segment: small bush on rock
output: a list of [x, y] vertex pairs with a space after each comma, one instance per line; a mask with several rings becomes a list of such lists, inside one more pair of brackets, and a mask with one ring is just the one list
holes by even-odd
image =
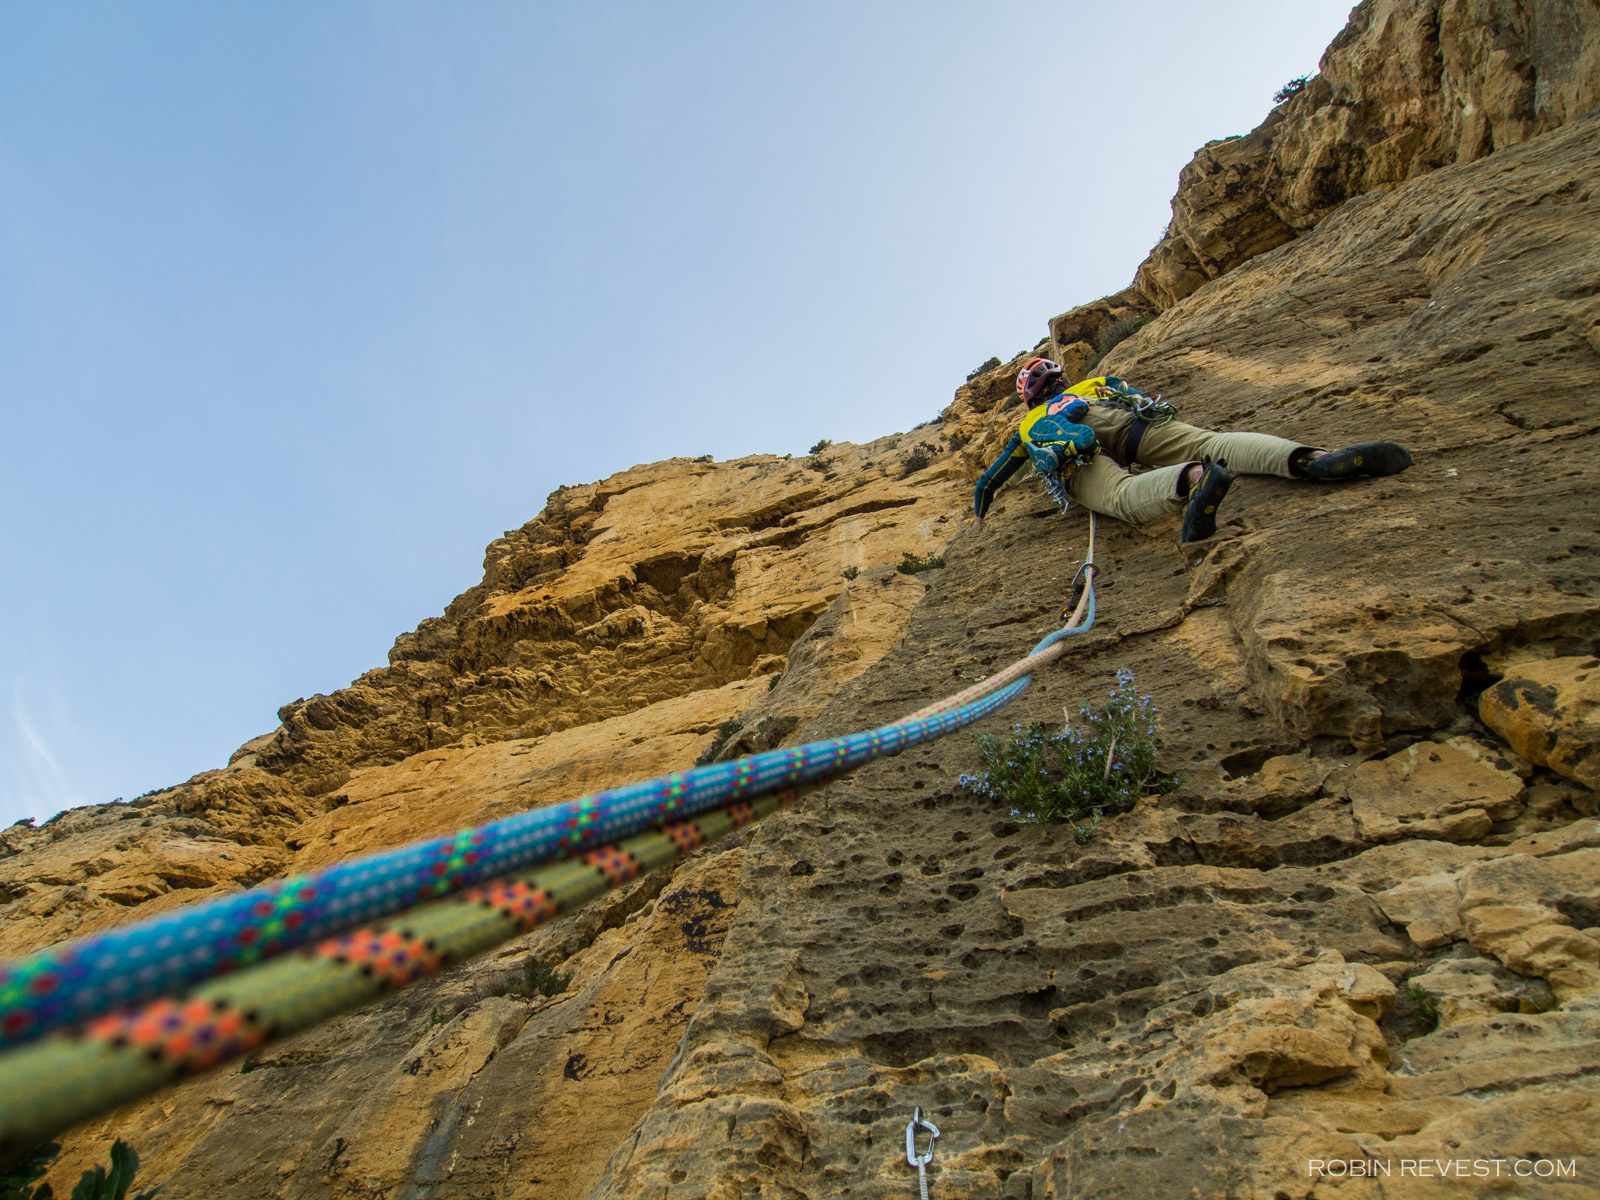
[[931, 465], [935, 456], [939, 453], [938, 447], [926, 441], [918, 443], [902, 464], [901, 478], [905, 478]]
[[1288, 100], [1303, 90], [1309, 81], [1310, 76], [1300, 76], [1290, 80], [1274, 94], [1273, 99], [1274, 104], [1280, 104]]
[[0, 1200], [50, 1200], [53, 1193], [48, 1183], [35, 1185], [46, 1173], [51, 1163], [59, 1153], [60, 1145], [53, 1142], [38, 1148], [27, 1158], [14, 1164], [0, 1174]]
[[1439, 1019], [1439, 1009], [1436, 999], [1420, 985], [1415, 983], [1409, 983], [1406, 988], [1406, 995], [1413, 1003], [1418, 1017], [1430, 1031], [1437, 1026]]
[[[71, 1192], [71, 1200], [152, 1200], [161, 1190], [160, 1186], [130, 1193], [140, 1157], [118, 1137], [110, 1148], [110, 1170], [100, 1164], [82, 1174]], [[52, 1143], [35, 1152], [33, 1156], [0, 1176], [0, 1200], [52, 1200], [54, 1193], [49, 1183], [37, 1183], [59, 1150], [59, 1144]]]
[[560, 974], [548, 965], [531, 956], [523, 962], [524, 979], [513, 989], [520, 994], [529, 995], [537, 994], [547, 998], [562, 994], [570, 983], [572, 978], [572, 973]]
[[729, 718], [720, 724], [713, 739], [697, 758], [696, 765], [703, 766], [715, 762], [718, 755], [726, 745], [742, 728], [742, 723], [736, 718]]
[[1001, 366], [1002, 362], [998, 356], [992, 356], [968, 373], [965, 378], [969, 382], [978, 376]]
[[833, 445], [832, 440], [824, 438], [814, 444], [809, 450], [809, 454], [816, 455]]
[[1158, 711], [1150, 696], [1138, 696], [1131, 671], [1121, 668], [1107, 704], [1097, 707], [1085, 702], [1078, 711], [1079, 723], [1052, 734], [1045, 731], [1042, 722], [1014, 726], [1010, 741], [983, 734], [974, 735], [987, 770], [958, 777], [959, 786], [1007, 806], [1011, 817], [1037, 822], [1070, 823], [1076, 841], [1087, 844], [1102, 816], [1129, 811], [1141, 796], [1170, 790], [1180, 778], [1158, 774], [1155, 763], [1158, 741]]
[[923, 571], [943, 568], [945, 564], [944, 555], [934, 555], [924, 558], [912, 552], [906, 551], [896, 569], [901, 573], [914, 575]]
[[1082, 368], [1086, 376], [1091, 376], [1098, 365], [1118, 344], [1149, 323], [1151, 317], [1142, 315], [1126, 315], [1119, 318], [1103, 329], [1095, 343], [1096, 355]]

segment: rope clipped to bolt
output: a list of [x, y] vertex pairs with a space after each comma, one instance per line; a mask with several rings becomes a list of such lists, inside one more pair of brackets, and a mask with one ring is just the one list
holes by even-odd
[[[909, 1164], [918, 1170], [920, 1196], [922, 1200], [929, 1200], [927, 1169], [933, 1158], [934, 1144], [941, 1136], [937, 1127], [923, 1117], [921, 1106], [916, 1106], [914, 1110], [913, 1117], [906, 1127], [906, 1157]], [[916, 1136], [919, 1129], [927, 1131], [929, 1136], [926, 1153], [918, 1154], [916, 1148]]]
[[[1028, 686], [1032, 673], [1061, 655], [1066, 638], [1092, 629], [1095, 611], [1092, 576], [1067, 625], [1041, 640], [1027, 656], [968, 688], [877, 729], [672, 774], [344, 863], [72, 942], [0, 966], [0, 1130], [0, 1148], [45, 1135], [311, 1025], [493, 947], [774, 810], [864, 763], [951, 733], [1000, 709]], [[1092, 513], [1087, 564], [1094, 560]]]

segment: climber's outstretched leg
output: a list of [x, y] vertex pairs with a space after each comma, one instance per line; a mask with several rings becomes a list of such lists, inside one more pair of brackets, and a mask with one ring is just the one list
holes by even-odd
[[1316, 450], [1304, 444], [1272, 435], [1250, 432], [1216, 432], [1172, 420], [1162, 424], [1149, 426], [1137, 441], [1136, 462], [1158, 467], [1181, 463], [1198, 464], [1207, 459], [1226, 462], [1231, 474], [1271, 475], [1286, 478], [1295, 477], [1291, 466], [1297, 456], [1308, 457]]
[[1412, 457], [1404, 447], [1388, 441], [1355, 445], [1332, 453], [1309, 449], [1301, 456], [1291, 456], [1290, 472], [1307, 478], [1328, 481], [1367, 477], [1378, 477], [1398, 474], [1412, 465]]

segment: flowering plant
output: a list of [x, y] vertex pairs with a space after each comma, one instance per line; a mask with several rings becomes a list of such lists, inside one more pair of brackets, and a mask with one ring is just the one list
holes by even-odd
[[1057, 733], [1047, 733], [1042, 722], [1014, 726], [1010, 742], [985, 734], [974, 735], [987, 770], [959, 776], [957, 784], [979, 795], [1008, 805], [1013, 818], [1043, 822], [1071, 822], [1076, 840], [1086, 844], [1103, 815], [1129, 811], [1140, 796], [1168, 791], [1179, 782], [1179, 776], [1158, 774], [1155, 763], [1159, 727], [1158, 710], [1150, 696], [1139, 696], [1130, 670], [1122, 668], [1107, 703], [1096, 708], [1087, 701], [1078, 709], [1079, 724], [1069, 723]]

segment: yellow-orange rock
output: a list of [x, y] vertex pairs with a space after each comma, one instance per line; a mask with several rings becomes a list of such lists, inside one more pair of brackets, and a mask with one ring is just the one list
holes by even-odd
[[1600, 659], [1584, 656], [1522, 661], [1509, 668], [1508, 676], [1483, 693], [1478, 707], [1483, 720], [1525, 759], [1553, 770], [1591, 789], [1600, 789]]

